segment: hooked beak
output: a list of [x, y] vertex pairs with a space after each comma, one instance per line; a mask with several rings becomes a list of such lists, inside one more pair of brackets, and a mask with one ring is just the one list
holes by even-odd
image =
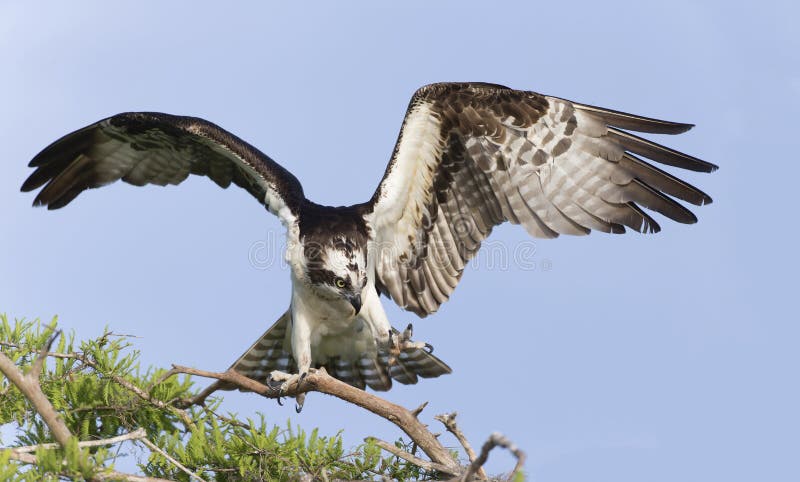
[[356, 315], [360, 312], [362, 305], [362, 301], [361, 294], [359, 293], [357, 294], [350, 295], [346, 297], [346, 298], [354, 309]]

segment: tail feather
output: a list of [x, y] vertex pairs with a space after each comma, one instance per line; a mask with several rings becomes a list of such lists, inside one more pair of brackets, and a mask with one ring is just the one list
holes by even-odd
[[365, 383], [361, 376], [357, 367], [351, 360], [346, 360], [339, 358], [335, 358], [328, 361], [324, 366], [330, 375], [344, 382], [361, 389], [365, 388]]
[[420, 349], [406, 350], [400, 353], [399, 358], [399, 362], [410, 371], [423, 378], [430, 378], [437, 377], [443, 374], [452, 372], [450, 368], [440, 360], [424, 350]]
[[[404, 349], [393, 361], [388, 351], [380, 350], [376, 356], [365, 355], [354, 361], [342, 359], [337, 357], [329, 360], [324, 364], [314, 364], [315, 368], [324, 367], [330, 375], [361, 390], [368, 386], [376, 391], [386, 391], [392, 387], [392, 379], [404, 384], [416, 384], [419, 377], [430, 378], [453, 372], [451, 368], [438, 358], [420, 348]], [[288, 328], [291, 314], [287, 311], [230, 367], [247, 377], [263, 383], [267, 381], [271, 372], [275, 370], [292, 373], [298, 369], [291, 353]], [[223, 385], [222, 390], [235, 388]]]
[[363, 381], [372, 389], [378, 391], [383, 391], [391, 388], [392, 382], [391, 377], [385, 365], [381, 364], [380, 359], [368, 357], [362, 357], [358, 362], [359, 372]]
[[296, 365], [291, 354], [288, 336], [288, 323], [290, 319], [290, 312], [287, 311], [230, 367], [247, 377], [264, 383], [272, 371], [276, 370], [288, 372], [296, 371]]

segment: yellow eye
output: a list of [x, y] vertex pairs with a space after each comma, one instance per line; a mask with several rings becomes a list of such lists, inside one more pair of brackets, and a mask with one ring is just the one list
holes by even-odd
[[340, 288], [344, 288], [345, 286], [345, 281], [341, 278], [337, 278], [336, 277], [335, 282], [336, 287]]

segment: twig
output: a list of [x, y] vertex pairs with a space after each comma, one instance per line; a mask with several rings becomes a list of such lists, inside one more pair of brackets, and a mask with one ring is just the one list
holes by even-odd
[[[35, 411], [41, 416], [57, 443], [49, 443], [33, 446], [11, 448], [3, 451], [9, 454], [9, 458], [28, 464], [37, 464], [38, 460], [36, 456], [27, 452], [40, 448], [52, 448], [65, 447], [73, 436], [61, 417], [41, 390], [39, 379], [43, 370], [45, 360], [48, 356], [62, 358], [74, 358], [96, 369], [95, 363], [83, 355], [76, 353], [67, 354], [49, 352], [50, 348], [61, 332], [56, 330], [50, 337], [35, 359], [25, 375], [8, 356], [0, 351], [0, 370], [20, 391], [31, 403]], [[93, 475], [93, 480], [101, 481], [110, 480], [132, 482], [171, 482], [165, 479], [141, 476], [109, 470], [104, 470]], [[127, 434], [109, 439], [79, 442], [78, 447], [87, 447], [111, 444], [127, 440], [147, 440], [143, 428]], [[141, 390], [120, 377], [113, 377], [119, 383], [141, 396]], [[10, 346], [14, 344], [4, 342], [2, 346]], [[160, 402], [156, 400], [148, 400], [152, 402]], [[161, 402], [162, 408], [167, 406]]]
[[183, 366], [173, 365], [173, 372], [212, 378], [218, 380], [197, 397], [186, 402], [190, 404], [201, 403], [213, 390], [237, 388], [257, 393], [268, 398], [277, 398], [281, 396], [293, 396], [311, 391], [315, 391], [334, 396], [363, 408], [395, 424], [409, 436], [425, 453], [432, 461], [440, 466], [442, 473], [455, 474], [460, 472], [458, 465], [449, 452], [436, 438], [415, 416], [412, 412], [400, 406], [387, 401], [375, 395], [349, 385], [328, 375], [324, 369], [310, 370], [299, 389], [295, 383], [283, 392], [279, 390], [260, 383], [230, 369], [221, 373], [211, 372]]
[[126, 482], [175, 482], [171, 480], [153, 477], [142, 476], [124, 473], [123, 473], [112, 470], [110, 471], [104, 471], [93, 476], [94, 480], [103, 481], [118, 481], [122, 480]]
[[427, 401], [425, 402], [424, 402], [419, 406], [415, 409], [410, 412], [416, 417], [418, 417], [421, 412], [425, 409], [429, 402]]
[[[162, 409], [175, 411], [183, 423], [187, 428], [191, 428], [195, 426], [195, 424], [184, 410], [173, 406], [152, 397], [146, 392], [124, 378], [111, 374], [113, 375], [108, 375], [113, 381], [132, 392], [140, 398]], [[94, 365], [89, 365], [94, 368]]]
[[[185, 411], [154, 398], [149, 394], [134, 384], [120, 376], [112, 374], [103, 374], [101, 371], [101, 376], [106, 376], [116, 383], [132, 392], [143, 400], [148, 402], [161, 409], [175, 411], [185, 426], [188, 428], [194, 427], [194, 423]], [[78, 360], [97, 370], [97, 366], [94, 361], [82, 354], [77, 354]]]
[[[457, 416], [457, 412], [453, 412], [449, 414], [436, 415], [434, 418], [442, 423], [449, 432], [455, 436], [464, 449], [471, 463], [475, 462], [477, 456], [471, 445], [464, 434], [457, 425], [455, 420]], [[477, 470], [478, 476], [483, 479], [488, 479], [487, 475], [481, 464]]]
[[143, 437], [140, 441], [149, 448], [154, 451], [158, 453], [168, 460], [192, 478], [199, 480], [201, 482], [206, 482], [200, 476], [183, 465], [148, 439]]
[[[215, 392], [220, 389], [220, 384], [214, 383], [200, 392], [200, 393], [189, 399], [185, 399], [180, 402], [179, 406], [188, 408], [193, 405], [205, 406], [205, 400], [211, 395]], [[173, 374], [178, 373], [173, 370], [169, 370]]]
[[364, 442], [371, 442], [390, 453], [428, 471], [437, 471], [452, 475], [456, 475], [457, 471], [454, 471], [452, 467], [445, 466], [434, 462], [429, 462], [399, 448], [395, 445], [374, 437], [367, 437]]
[[60, 330], [55, 330], [51, 335], [46, 342], [44, 347], [40, 349], [27, 375], [36, 379], [38, 384], [38, 380], [41, 376], [46, 358], [51, 346], [61, 333]]
[[164, 373], [157, 379], [148, 387], [148, 392], [151, 392], [154, 388], [155, 387], [163, 382], [175, 374], [174, 370], [169, 370]]
[[[124, 473], [112, 470], [106, 470], [94, 474], [92, 480], [101, 481], [107, 481], [144, 482], [174, 482], [166, 479], [142, 476]], [[26, 464], [35, 465], [38, 463], [38, 459], [34, 455], [27, 453], [15, 453], [14, 451], [10, 451], [10, 459], [12, 459]], [[69, 477], [69, 474], [62, 474], [66, 477]]]
[[[146, 437], [146, 431], [142, 428], [137, 429], [137, 430], [118, 436], [110, 438], [86, 441], [78, 442], [78, 447], [92, 447], [116, 444], [125, 441], [142, 439]], [[46, 443], [37, 445], [14, 447], [7, 449], [18, 453], [27, 453], [36, 451], [38, 449], [52, 449], [61, 447], [57, 444], [53, 443]]]
[[[47, 351], [46, 353], [47, 357], [71, 359], [76, 359], [77, 355], [74, 353], [64, 353]], [[0, 341], [0, 346], [18, 349], [23, 348], [19, 344], [8, 342]]]
[[32, 404], [36, 412], [40, 415], [58, 444], [63, 447], [67, 445], [72, 436], [64, 421], [41, 390], [38, 377], [41, 373], [47, 353], [61, 331], [56, 331], [51, 336], [44, 347], [40, 350], [29, 371], [25, 375], [8, 356], [0, 351], [0, 370], [20, 391]]
[[460, 477], [460, 481], [465, 482], [469, 480], [477, 471], [481, 467], [486, 463], [490, 451], [494, 448], [498, 446], [508, 449], [517, 458], [517, 463], [507, 479], [509, 481], [513, 480], [524, 464], [526, 456], [514, 443], [500, 433], [495, 432], [491, 434], [489, 438], [483, 445], [480, 453], [472, 463], [467, 468], [463, 475]]
[[[106, 374], [99, 372], [103, 376], [107, 377], [124, 388], [132, 392], [140, 398], [155, 405], [157, 408], [176, 411], [183, 424], [188, 427], [193, 427], [194, 424], [189, 416], [181, 409], [154, 398], [147, 392], [120, 376], [111, 374]], [[75, 359], [87, 366], [96, 370], [98, 369], [97, 364], [88, 356], [84, 353], [77, 352], [67, 353], [44, 351], [42, 352], [48, 357], [68, 359]], [[167, 372], [158, 379], [153, 385], [154, 386], [176, 373]], [[14, 348], [20, 348], [18, 344], [7, 342], [0, 342], [0, 346], [4, 346]], [[118, 335], [111, 332], [106, 332], [103, 336], [133, 337], [131, 335]]]
[[203, 409], [223, 421], [230, 424], [247, 430], [251, 430], [253, 429], [251, 425], [218, 413], [215, 411], [205, 406]]

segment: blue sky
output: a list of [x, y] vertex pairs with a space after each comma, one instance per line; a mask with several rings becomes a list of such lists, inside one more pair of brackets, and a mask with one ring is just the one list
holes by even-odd
[[[526, 248], [525, 263], [492, 264], [484, 257], [470, 270], [441, 312], [423, 321], [386, 303], [395, 327], [414, 321], [417, 337], [430, 342], [455, 371], [452, 375], [391, 391], [386, 398], [411, 408], [428, 399], [427, 416], [457, 409], [463, 429], [476, 445], [495, 429], [515, 440], [529, 455], [527, 470], [537, 481], [797, 480], [800, 430], [796, 310], [797, 230], [793, 204], [798, 168], [795, 143], [800, 91], [800, 37], [796, 32], [797, 8], [789, 2], [732, 3], [707, 1], [609, 2], [403, 2], [402, 7], [356, 3], [241, 3], [221, 9], [212, 2], [44, 3], [35, 9], [11, 2], [0, 3], [0, 49], [2, 102], [0, 160], [0, 311], [16, 317], [60, 317], [61, 327], [88, 338], [105, 327], [135, 335], [145, 363], [167, 367], [171, 362], [211, 369], [225, 369], [289, 304], [288, 272], [277, 263], [265, 270], [251, 255], [277, 254], [283, 228], [242, 190], [222, 190], [203, 178], [170, 188], [135, 188], [121, 183], [85, 194], [56, 213], [29, 207], [34, 196], [18, 192], [31, 157], [61, 135], [120, 111], [149, 110], [205, 117], [249, 141], [289, 168], [303, 183], [307, 196], [322, 204], [348, 204], [368, 198], [381, 178], [411, 93], [426, 82], [454, 80], [491, 81], [639, 114], [698, 124], [689, 134], [657, 140], [722, 166], [714, 175], [685, 174], [685, 178], [713, 195], [714, 204], [694, 210], [701, 222], [689, 227], [663, 221], [660, 235], [592, 236], [530, 242], [521, 227], [500, 226], [490, 238], [491, 245], [512, 256]], [[346, 440], [354, 445], [368, 434], [394, 440], [400, 433], [388, 423], [328, 397], [312, 393], [302, 414], [250, 395], [230, 394], [224, 407], [245, 417], [261, 410], [278, 424], [288, 419], [330, 433], [344, 428]], [[490, 458], [490, 471], [508, 470], [512, 459], [498, 452]]]

